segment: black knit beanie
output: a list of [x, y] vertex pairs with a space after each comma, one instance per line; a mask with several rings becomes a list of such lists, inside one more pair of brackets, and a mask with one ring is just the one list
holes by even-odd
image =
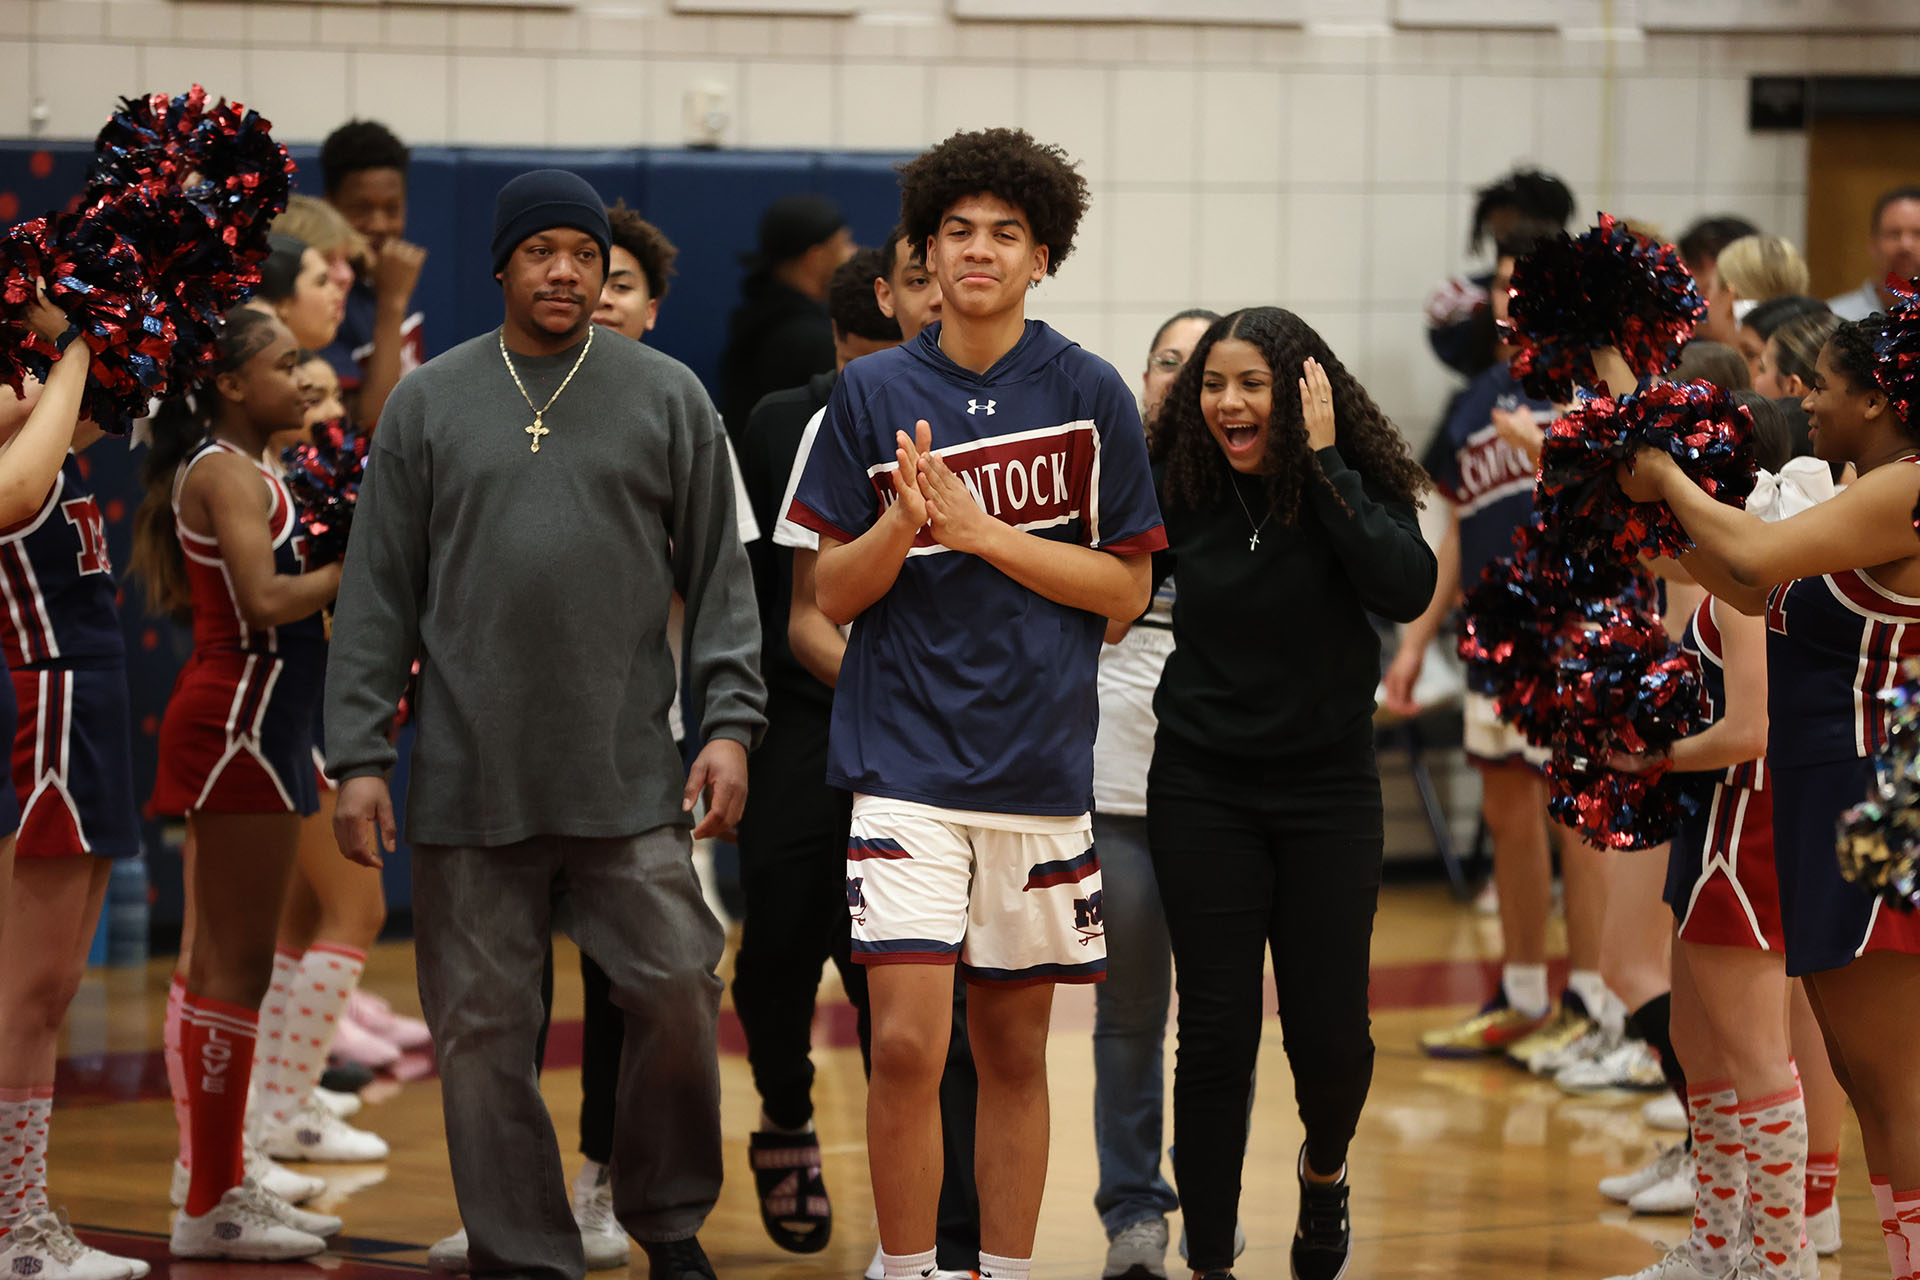
[[517, 176], [502, 188], [496, 200], [494, 231], [491, 248], [494, 274], [500, 273], [516, 247], [531, 236], [553, 227], [566, 227], [585, 232], [598, 243], [604, 260], [610, 245], [610, 230], [603, 200], [590, 184], [572, 172], [558, 169], [540, 169]]

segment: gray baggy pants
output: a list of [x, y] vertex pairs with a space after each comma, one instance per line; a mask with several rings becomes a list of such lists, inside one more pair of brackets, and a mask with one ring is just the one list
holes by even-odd
[[532, 1063], [542, 1022], [541, 975], [551, 929], [558, 924], [610, 975], [614, 1002], [626, 1015], [611, 1177], [616, 1215], [629, 1234], [646, 1244], [695, 1236], [716, 1201], [722, 1178], [717, 1038], [723, 932], [703, 900], [691, 862], [688, 829], [671, 825], [626, 838], [538, 837], [501, 847], [416, 846], [413, 863], [417, 969], [424, 1014], [434, 1036], [452, 1172], [474, 1276], [580, 1280], [586, 1269], [554, 1131]]

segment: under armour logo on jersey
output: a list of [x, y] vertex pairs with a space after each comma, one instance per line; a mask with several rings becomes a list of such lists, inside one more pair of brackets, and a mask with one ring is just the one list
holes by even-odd
[[992, 417], [995, 413], [996, 400], [989, 399], [983, 403], [976, 399], [969, 399], [968, 416], [983, 412]]

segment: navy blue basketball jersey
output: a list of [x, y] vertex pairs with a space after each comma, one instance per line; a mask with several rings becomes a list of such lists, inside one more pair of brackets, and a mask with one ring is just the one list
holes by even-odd
[[[1098, 659], [1106, 619], [1051, 601], [1020, 585], [981, 558], [949, 551], [922, 528], [892, 589], [855, 621], [835, 697], [827, 781], [853, 791], [954, 809], [1014, 814], [1074, 816], [1090, 809]], [[793, 521], [843, 543], [866, 533], [894, 500], [895, 432], [929, 421], [933, 446], [988, 514], [1036, 536], [1124, 555], [1146, 554], [1167, 546], [1133, 394], [1111, 366], [1034, 320], [1018, 344], [983, 375], [956, 366], [939, 348], [937, 324], [906, 345], [852, 362], [837, 383], [788, 515]]]
[[[1680, 640], [1681, 649], [1694, 656], [1701, 672], [1711, 723], [1718, 723], [1728, 712], [1723, 636], [1715, 612], [1715, 599], [1708, 595], [1694, 611]], [[1729, 786], [1760, 790], [1764, 785], [1765, 757], [1758, 760], [1744, 762], [1724, 770], [1716, 780]]]
[[8, 667], [19, 668], [48, 663], [123, 663], [125, 650], [116, 607], [117, 585], [112, 574], [101, 512], [83, 477], [76, 457], [69, 453], [45, 502], [34, 516], [0, 532], [0, 594], [5, 597], [6, 615], [1, 633]]

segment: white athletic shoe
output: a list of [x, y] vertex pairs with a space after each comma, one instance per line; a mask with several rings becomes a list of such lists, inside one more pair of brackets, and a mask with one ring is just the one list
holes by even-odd
[[429, 1248], [428, 1265], [430, 1271], [442, 1274], [465, 1274], [468, 1269], [468, 1239], [466, 1231], [462, 1228], [451, 1235], [436, 1242]]
[[1577, 1039], [1562, 1047], [1543, 1050], [1526, 1060], [1527, 1069], [1534, 1075], [1552, 1077], [1576, 1063], [1597, 1059], [1617, 1046], [1619, 1040], [1596, 1025]]
[[1664, 1088], [1666, 1083], [1657, 1054], [1643, 1041], [1627, 1040], [1598, 1058], [1574, 1063], [1564, 1068], [1554, 1076], [1554, 1082], [1565, 1093], [1580, 1095], [1610, 1089], [1654, 1090]]
[[867, 1269], [863, 1274], [863, 1280], [885, 1280], [885, 1274], [882, 1259], [882, 1247], [877, 1243], [871, 1260]]
[[[269, 1158], [249, 1140], [245, 1144], [245, 1177], [260, 1184], [266, 1191], [290, 1205], [305, 1203], [325, 1191], [327, 1185], [324, 1180], [288, 1169]], [[186, 1166], [176, 1160], [173, 1166], [169, 1200], [174, 1208], [185, 1206], [190, 1186], [190, 1173]]]
[[289, 1260], [316, 1256], [327, 1248], [324, 1238], [287, 1226], [273, 1200], [257, 1183], [249, 1181], [228, 1190], [214, 1208], [198, 1218], [183, 1211], [176, 1213], [169, 1247], [173, 1257], [265, 1261]]
[[1694, 1207], [1696, 1185], [1690, 1159], [1687, 1166], [1673, 1177], [1654, 1183], [1631, 1197], [1626, 1203], [1634, 1213], [1654, 1215], [1691, 1213]]
[[1685, 1133], [1690, 1127], [1690, 1121], [1685, 1107], [1681, 1101], [1670, 1089], [1642, 1104], [1641, 1116], [1644, 1123], [1652, 1128], [1666, 1131]]
[[616, 1218], [613, 1209], [611, 1185], [606, 1167], [590, 1161], [574, 1184], [572, 1194], [572, 1210], [580, 1232], [588, 1270], [593, 1271], [627, 1268], [631, 1249], [627, 1234]]
[[382, 1161], [388, 1157], [390, 1149], [385, 1141], [372, 1133], [352, 1127], [310, 1096], [286, 1121], [279, 1122], [267, 1117], [260, 1125], [259, 1146], [267, 1156], [282, 1160], [358, 1163]]
[[43, 1210], [16, 1221], [6, 1238], [0, 1240], [0, 1276], [35, 1280], [141, 1280], [151, 1271], [146, 1263], [113, 1256], [87, 1246], [74, 1235], [63, 1212]]
[[336, 1116], [342, 1119], [347, 1119], [357, 1114], [364, 1106], [363, 1100], [356, 1094], [335, 1091], [316, 1086], [312, 1092], [315, 1099]]
[[1691, 1156], [1683, 1143], [1678, 1143], [1662, 1148], [1652, 1162], [1633, 1172], [1601, 1179], [1597, 1186], [1601, 1194], [1620, 1203], [1626, 1203], [1643, 1190], [1677, 1176], [1689, 1176], [1692, 1171]]
[[1841, 1221], [1837, 1200], [1821, 1212], [1805, 1217], [1805, 1231], [1808, 1239], [1818, 1256], [1830, 1256], [1839, 1252], [1842, 1246]]
[[266, 1207], [282, 1224], [299, 1231], [325, 1239], [339, 1234], [344, 1228], [344, 1221], [338, 1216], [319, 1213], [296, 1207], [262, 1187], [262, 1199]]
[[1711, 1273], [1700, 1270], [1691, 1257], [1686, 1243], [1682, 1242], [1668, 1251], [1661, 1259], [1648, 1267], [1629, 1276], [1616, 1276], [1611, 1280], [1733, 1280], [1734, 1272]]

